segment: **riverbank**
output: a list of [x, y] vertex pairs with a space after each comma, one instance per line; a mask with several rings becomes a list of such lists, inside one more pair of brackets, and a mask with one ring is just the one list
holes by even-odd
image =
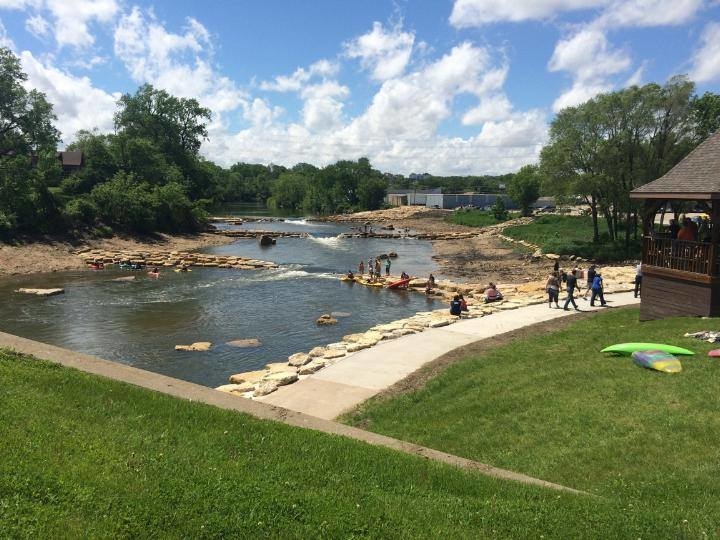
[[468, 226], [451, 223], [445, 220], [453, 211], [426, 208], [421, 206], [403, 206], [383, 210], [359, 212], [352, 214], [343, 214], [327, 217], [327, 221], [338, 223], [370, 223], [374, 226], [382, 228], [391, 227], [395, 230], [409, 229], [416, 232], [437, 235], [467, 234], [471, 236], [455, 239], [432, 240], [433, 258], [438, 267], [438, 273], [452, 280], [463, 282], [469, 281], [485, 283], [492, 282], [505, 282], [520, 283], [544, 278], [555, 262], [539, 257], [533, 257], [534, 248], [510, 242], [501, 235], [505, 227], [527, 223], [529, 218], [519, 218], [482, 228]]
[[235, 239], [209, 233], [202, 233], [194, 235], [178, 235], [160, 234], [139, 237], [119, 236], [108, 238], [71, 238], [61, 239], [46, 237], [36, 237], [12, 244], [0, 243], [0, 275], [14, 275], [77, 270], [87, 268], [86, 262], [77, 254], [83, 251], [192, 251], [207, 247], [232, 243]]

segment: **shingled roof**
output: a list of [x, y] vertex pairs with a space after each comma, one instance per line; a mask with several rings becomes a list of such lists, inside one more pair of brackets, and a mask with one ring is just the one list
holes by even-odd
[[720, 199], [720, 130], [718, 130], [663, 176], [632, 191], [629, 197], [637, 199], [688, 199], [697, 200]]

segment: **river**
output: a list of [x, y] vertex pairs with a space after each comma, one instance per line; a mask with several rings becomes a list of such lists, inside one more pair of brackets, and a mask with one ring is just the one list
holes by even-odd
[[[280, 265], [279, 269], [247, 271], [200, 267], [187, 274], [164, 270], [156, 280], [139, 271], [133, 281], [119, 282], [112, 279], [134, 273], [113, 269], [11, 277], [0, 282], [0, 298], [5, 299], [0, 330], [204, 385], [215, 386], [226, 383], [231, 374], [260, 368], [269, 362], [285, 361], [288, 355], [339, 340], [346, 334], [361, 332], [378, 323], [388, 322], [441, 306], [422, 294], [366, 287], [339, 281], [338, 276], [369, 257], [393, 251], [399, 255], [393, 262], [393, 275], [405, 271], [414, 276], [425, 276], [435, 271], [429, 242], [412, 239], [339, 238], [338, 234], [349, 231], [350, 226], [312, 222], [300, 217], [278, 222], [249, 222], [241, 227], [309, 233], [308, 238], [278, 238], [275, 246], [262, 248], [255, 239], [240, 239], [234, 243], [205, 250], [210, 253], [235, 255], [272, 261]], [[20, 287], [63, 287], [66, 294], [43, 298], [13, 292]], [[208, 340], [214, 344], [209, 352], [176, 352], [174, 345]], [[260, 339], [261, 346], [253, 348], [234, 348], [226, 342], [246, 338]], [[314, 321], [323, 313], [334, 313], [339, 323], [332, 326], [317, 326]]]

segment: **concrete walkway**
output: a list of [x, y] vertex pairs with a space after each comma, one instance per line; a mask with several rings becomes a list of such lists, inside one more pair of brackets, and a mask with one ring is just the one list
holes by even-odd
[[[427, 329], [423, 332], [388, 341], [384, 341], [371, 348], [362, 350], [347, 356], [340, 361], [291, 385], [280, 387], [276, 392], [255, 400], [316, 417], [329, 420], [351, 409], [411, 374], [427, 363], [459, 347], [537, 323], [573, 315], [578, 312], [551, 308], [544, 303], [526, 307], [498, 312], [480, 318], [463, 320], [444, 327]], [[605, 295], [610, 308], [640, 303], [640, 299], [628, 292]], [[579, 308], [584, 311], [594, 311], [608, 308], [590, 307], [589, 302], [577, 300]]]

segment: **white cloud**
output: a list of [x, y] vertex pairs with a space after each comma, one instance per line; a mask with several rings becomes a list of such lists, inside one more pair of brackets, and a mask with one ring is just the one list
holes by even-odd
[[481, 98], [479, 105], [469, 110], [462, 116], [462, 125], [477, 125], [482, 124], [488, 121], [493, 121], [506, 119], [510, 114], [513, 106], [505, 95], [500, 94]]
[[[265, 89], [296, 91], [305, 102], [299, 122], [282, 125], [276, 122], [278, 116], [264, 123], [256, 122], [250, 127], [234, 134], [222, 129], [211, 133], [211, 141], [202, 147], [205, 154], [227, 165], [239, 160], [290, 165], [303, 161], [323, 166], [341, 159], [355, 159], [366, 156], [380, 169], [394, 172], [431, 171], [438, 174], [502, 173], [517, 170], [520, 166], [535, 161], [547, 135], [547, 121], [543, 112], [535, 110], [524, 112], [513, 111], [510, 103], [501, 91], [508, 69], [507, 65], [494, 66], [489, 51], [465, 42], [441, 57], [410, 73], [384, 81], [368, 108], [356, 118], [343, 120], [342, 101], [349, 91], [336, 81], [326, 80], [321, 83], [311, 82], [308, 73], [313, 70], [297, 70], [291, 77], [279, 78], [264, 85]], [[468, 112], [483, 116], [484, 124], [475, 137], [447, 138], [438, 134], [444, 123], [452, 117], [455, 97], [461, 94], [475, 95], [480, 101], [479, 109]], [[267, 121], [268, 105], [257, 106]]]
[[264, 81], [259, 85], [262, 90], [282, 92], [298, 92], [315, 77], [325, 80], [336, 76], [339, 70], [338, 63], [323, 59], [312, 64], [307, 70], [303, 68], [299, 68], [290, 76], [277, 76], [274, 81]]
[[342, 100], [349, 95], [349, 89], [333, 81], [329, 81], [321, 84], [309, 86], [302, 91], [301, 96], [304, 100], [304, 104], [302, 112], [304, 126], [312, 132], [325, 131], [337, 128], [341, 125], [343, 106]]
[[602, 31], [590, 28], [585, 28], [570, 37], [558, 42], [548, 65], [549, 71], [567, 71], [572, 75], [573, 79], [572, 87], [564, 92], [553, 104], [553, 110], [558, 111], [565, 107], [579, 104], [591, 98], [598, 93], [610, 90], [613, 86], [609, 78], [625, 71], [631, 67], [631, 58], [625, 51], [612, 49]]
[[609, 0], [514, 0], [508, 1], [486, 0], [455, 0], [449, 20], [450, 24], [458, 28], [481, 26], [485, 24], [504, 21], [515, 22], [530, 20], [542, 20], [563, 12], [603, 7]]
[[387, 31], [380, 22], [375, 22], [371, 31], [345, 44], [345, 54], [350, 58], [359, 58], [363, 67], [370, 70], [372, 78], [379, 81], [384, 81], [402, 75], [410, 59], [415, 38], [414, 33], [404, 32], [399, 24]]
[[273, 107], [265, 100], [256, 97], [252, 102], [247, 102], [243, 104], [243, 118], [253, 126], [268, 127], [282, 115], [284, 111], [279, 107]]
[[25, 27], [27, 31], [39, 38], [43, 38], [47, 37], [50, 33], [50, 25], [46, 19], [39, 15], [34, 16], [30, 17], [26, 20]]
[[118, 93], [110, 94], [93, 86], [88, 77], [76, 77], [53, 66], [44, 64], [39, 61], [29, 51], [24, 51], [20, 55], [23, 70], [28, 76], [27, 86], [45, 93], [49, 102], [53, 104], [55, 113], [58, 117], [57, 128], [62, 132], [63, 142], [70, 143], [78, 130], [98, 128], [102, 132], [113, 131], [113, 115], [116, 109], [116, 101], [121, 97]]
[[46, 0], [46, 6], [54, 18], [54, 32], [57, 43], [61, 46], [86, 47], [93, 45], [95, 40], [89, 29], [89, 24], [95, 21], [105, 23], [113, 20], [119, 9], [118, 3], [114, 0]]
[[114, 34], [114, 50], [116, 55], [125, 65], [134, 80], [140, 83], [148, 82], [177, 96], [194, 98], [218, 113], [234, 110], [243, 104], [245, 96], [229, 78], [218, 74], [207, 55], [213, 52], [209, 33], [204, 26], [194, 19], [188, 18], [182, 34], [171, 33], [151, 15], [145, 17], [138, 7], [134, 7], [130, 13], [121, 17]]
[[691, 80], [702, 83], [713, 81], [720, 79], [720, 23], [716, 22], [709, 22], [704, 29], [700, 41], [700, 45], [693, 55], [692, 60], [692, 65], [689, 76]]
[[620, 26], [634, 27], [674, 26], [687, 23], [703, 7], [703, 0], [615, 0], [593, 24], [609, 29], [616, 28]]

